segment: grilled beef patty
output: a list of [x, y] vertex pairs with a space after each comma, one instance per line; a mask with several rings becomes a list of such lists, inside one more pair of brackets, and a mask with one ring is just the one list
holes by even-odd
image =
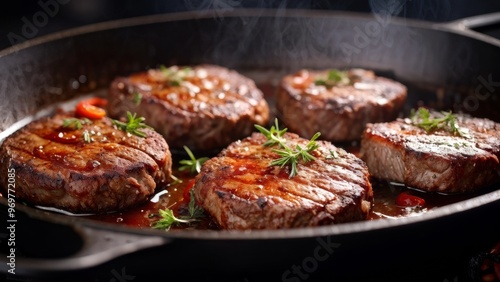
[[308, 70], [302, 70], [294, 74], [285, 76], [282, 81], [277, 97], [276, 105], [280, 118], [289, 129], [303, 137], [310, 138], [317, 132], [321, 132], [323, 139], [335, 142], [341, 142], [359, 140], [367, 123], [390, 121], [396, 119], [401, 111], [407, 95], [407, 90], [404, 85], [386, 78], [378, 77], [372, 71], [360, 69], [351, 69], [339, 76], [334, 76], [328, 80], [331, 71], [325, 70], [318, 71]]
[[[232, 143], [217, 156], [205, 162], [193, 188], [196, 199], [213, 217], [223, 229], [275, 229], [323, 225], [362, 220], [366, 219], [370, 210], [373, 194], [366, 165], [355, 156], [325, 141], [317, 141], [320, 147], [312, 152], [317, 159], [306, 163], [301, 160], [297, 166], [299, 173], [290, 179], [290, 167], [269, 166], [271, 161], [279, 158], [278, 154], [271, 150], [278, 147], [263, 147], [266, 137], [260, 133], [254, 133], [249, 137]], [[309, 141], [291, 133], [286, 133], [287, 144], [293, 149], [298, 144], [304, 148]]]
[[148, 135], [144, 138], [116, 129], [109, 118], [91, 121], [91, 124], [84, 122], [81, 129], [71, 126], [63, 127], [64, 121], [75, 116], [71, 113], [60, 112], [54, 116], [34, 121], [5, 140], [0, 149], [0, 171], [5, 172], [0, 174], [0, 178], [3, 188], [7, 188], [7, 169], [14, 169], [16, 178], [15, 187], [17, 199], [23, 200], [31, 204], [58, 208], [77, 213], [100, 213], [121, 210], [145, 202], [154, 191], [157, 185], [167, 181], [171, 174], [172, 159], [167, 143], [162, 136], [150, 129], [142, 130]]
[[269, 119], [269, 107], [262, 93], [256, 86], [253, 80], [245, 77], [235, 71], [223, 67], [212, 65], [201, 65], [190, 68], [173, 66], [169, 68], [152, 69], [147, 72], [135, 73], [128, 77], [120, 77], [113, 81], [109, 91], [108, 113], [113, 117], [125, 116], [126, 111], [136, 112], [141, 116], [145, 117], [149, 125], [164, 136], [171, 149], [181, 149], [185, 145], [194, 150], [217, 150], [223, 148], [233, 141], [246, 137], [254, 130], [254, 124], [266, 125]]
[[[460, 129], [464, 132], [463, 136], [446, 130], [437, 130], [429, 132], [412, 124], [410, 119], [400, 119], [387, 123], [368, 124], [362, 139], [360, 153], [362, 158], [367, 164], [371, 175], [377, 178], [403, 183], [408, 186], [424, 190], [447, 193], [453, 193], [473, 191], [500, 181], [500, 125], [490, 120], [457, 115], [457, 123]], [[433, 112], [433, 117], [442, 115]]]

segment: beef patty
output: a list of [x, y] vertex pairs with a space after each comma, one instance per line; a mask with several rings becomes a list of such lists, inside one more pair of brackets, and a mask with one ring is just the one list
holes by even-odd
[[406, 99], [407, 93], [406, 87], [400, 83], [386, 78], [376, 76], [373, 71], [361, 69], [351, 69], [347, 71], [325, 70], [302, 70], [294, 74], [285, 76], [282, 80], [281, 87], [277, 96], [276, 105], [280, 119], [290, 130], [306, 138], [311, 138], [316, 132], [320, 132], [323, 139], [335, 142], [342, 142], [359, 140], [367, 123], [391, 121], [398, 117]]
[[[109, 118], [80, 122], [81, 128], [78, 129], [76, 123], [64, 124], [74, 118], [72, 113], [59, 112], [55, 115], [32, 122], [6, 139], [0, 147], [0, 170], [4, 172], [12, 168], [15, 172], [15, 187], [17, 199], [26, 201], [31, 204], [58, 208], [77, 213], [99, 213], [122, 210], [146, 201], [158, 185], [167, 181], [171, 174], [172, 159], [167, 143], [162, 136], [150, 129], [144, 129], [145, 137], [141, 137], [116, 129]], [[3, 188], [7, 187], [7, 173], [1, 173], [0, 178]]]
[[[301, 160], [297, 166], [298, 174], [290, 178], [290, 166], [270, 166], [271, 161], [279, 158], [278, 154], [272, 150], [277, 148], [262, 146], [267, 139], [262, 133], [254, 133], [249, 137], [232, 143], [217, 156], [205, 162], [195, 181], [194, 194], [197, 201], [218, 223], [222, 229], [275, 229], [323, 225], [362, 220], [366, 219], [371, 208], [373, 195], [366, 165], [357, 157], [325, 141], [317, 141], [319, 147], [311, 153], [317, 159], [305, 163]], [[305, 147], [308, 141], [292, 133], [285, 133], [287, 143], [292, 149], [297, 145]]]
[[[367, 164], [371, 175], [378, 178], [406, 184], [408, 186], [424, 190], [447, 193], [452, 193], [473, 191], [500, 181], [500, 125], [490, 120], [470, 117], [463, 115], [456, 115], [456, 124], [462, 133], [458, 134], [445, 129], [440, 129], [429, 132], [417, 126], [409, 119], [400, 119], [387, 123], [368, 124], [363, 136], [360, 152], [362, 158]], [[441, 113], [432, 112], [432, 117], [444, 117]]]
[[126, 77], [120, 77], [113, 81], [109, 90], [108, 113], [113, 117], [124, 116], [127, 111], [136, 112], [141, 116], [145, 117], [149, 125], [164, 136], [171, 149], [181, 149], [185, 145], [194, 150], [220, 150], [233, 141], [246, 137], [254, 130], [254, 124], [266, 125], [269, 119], [269, 107], [262, 93], [256, 86], [254, 81], [234, 71], [220, 66], [210, 65], [201, 65], [192, 67], [183, 67], [173, 66], [169, 68], [153, 69], [146, 72], [136, 73]]

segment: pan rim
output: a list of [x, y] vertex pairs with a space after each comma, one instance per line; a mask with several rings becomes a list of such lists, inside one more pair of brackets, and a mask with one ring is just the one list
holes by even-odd
[[[76, 228], [91, 228], [146, 236], [163, 237], [167, 239], [192, 239], [215, 240], [278, 239], [287, 239], [306, 238], [324, 236], [336, 236], [382, 230], [428, 222], [450, 216], [459, 216], [460, 214], [473, 209], [500, 201], [500, 190], [496, 190], [476, 197], [433, 209], [416, 216], [396, 218], [386, 218], [321, 226], [294, 228], [274, 230], [269, 229], [259, 230], [172, 230], [168, 232], [151, 228], [138, 228], [103, 222], [77, 216], [64, 215], [24, 205], [16, 205], [16, 210], [22, 212], [28, 217], [50, 223]], [[7, 207], [7, 199], [0, 197], [0, 205]]]
[[[169, 22], [188, 20], [194, 20], [213, 19], [214, 16], [212, 10], [202, 10], [198, 11], [191, 11], [166, 13], [142, 16], [106, 21], [67, 29], [37, 37], [6, 48], [0, 51], [0, 58], [35, 46], [66, 38], [97, 32], [130, 27]], [[314, 17], [329, 17], [333, 16], [341, 18], [375, 19], [372, 13], [368, 13], [344, 11], [311, 10], [303, 9], [290, 9], [282, 11], [277, 9], [237, 8], [223, 12], [225, 17], [273, 17], [292, 18], [305, 17], [309, 18]], [[409, 19], [393, 16], [390, 20], [390, 24], [394, 25], [437, 30], [460, 35], [471, 38], [493, 45], [500, 47], [500, 41], [489, 36], [460, 27], [458, 23], [466, 19], [442, 23], [435, 23], [422, 20]]]
[[[17, 205], [16, 208], [30, 217], [57, 224], [75, 227], [88, 227], [151, 236], [160, 236], [172, 239], [241, 240], [252, 239], [285, 239], [324, 236], [350, 234], [398, 227], [436, 220], [447, 216], [456, 215], [491, 203], [500, 202], [500, 189], [492, 192], [432, 210], [418, 216], [395, 219], [382, 219], [315, 227], [309, 227], [293, 229], [237, 231], [220, 230], [214, 231], [206, 230], [172, 231], [168, 232], [152, 229], [140, 229], [71, 216], [67, 216], [41, 210], [27, 206]], [[15, 45], [0, 51], [0, 58], [4, 57], [29, 48], [62, 39], [85, 34], [110, 30], [151, 24], [187, 20], [199, 20], [213, 18], [213, 13], [209, 11], [189, 11], [185, 12], [161, 14], [109, 21], [66, 30], [43, 36]], [[283, 17], [320, 17], [333, 16], [352, 18], [373, 19], [373, 15], [366, 13], [293, 9], [280, 14], [275, 9], [235, 9], [226, 13], [224, 17], [248, 16]], [[457, 30], [445, 25], [435, 24], [423, 21], [395, 18], [391, 20], [391, 24], [395, 25], [437, 30], [457, 34], [500, 47], [499, 41], [493, 42], [486, 37], [471, 36], [469, 32]], [[0, 197], [0, 204], [8, 207], [6, 197]]]

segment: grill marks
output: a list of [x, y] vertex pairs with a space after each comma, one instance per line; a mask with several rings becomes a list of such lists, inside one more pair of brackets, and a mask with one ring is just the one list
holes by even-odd
[[[369, 212], [372, 192], [368, 177], [367, 168], [355, 156], [335, 147], [327, 142], [319, 141], [320, 147], [314, 153], [317, 159], [311, 162], [298, 164], [298, 175], [289, 179], [289, 167], [268, 166], [271, 161], [279, 157], [271, 148], [262, 146], [266, 139], [261, 133], [255, 133], [241, 141], [233, 143], [216, 157], [205, 163], [193, 189], [197, 198], [208, 212], [218, 221], [222, 228], [235, 229], [245, 229], [284, 228], [327, 224], [365, 219]], [[308, 141], [288, 132], [285, 136], [290, 142], [289, 146], [294, 147], [297, 143], [304, 147]], [[339, 158], [328, 158], [331, 149], [338, 153]], [[350, 169], [346, 169], [350, 163]]]
[[[61, 112], [52, 117], [34, 121], [5, 140], [1, 148], [0, 168], [12, 167], [16, 169], [17, 197], [33, 204], [60, 208], [75, 212], [88, 212], [97, 213], [120, 210], [146, 201], [158, 185], [167, 181], [170, 177], [172, 162], [168, 146], [162, 137], [154, 131], [146, 130], [147, 137], [143, 138], [126, 133], [115, 128], [109, 119], [95, 120], [90, 124], [86, 124], [80, 129], [75, 130], [61, 126], [64, 119], [74, 117], [71, 113]], [[92, 139], [90, 143], [84, 140], [82, 135], [85, 130], [89, 132]], [[60, 137], [68, 135], [77, 137], [70, 144]]]
[[[166, 80], [165, 74], [160, 70], [151, 70], [147, 72], [135, 73], [127, 77], [116, 78], [111, 84], [108, 93], [109, 100], [108, 111], [111, 117], [124, 116], [127, 111], [135, 112], [146, 118], [147, 123], [163, 135], [171, 148], [182, 150], [184, 145], [195, 151], [212, 150], [219, 150], [236, 140], [249, 136], [254, 128], [254, 124], [264, 125], [268, 123], [270, 112], [269, 107], [261, 90], [257, 88], [254, 81], [233, 70], [214, 65], [198, 65], [191, 69], [192, 75], [184, 77], [178, 84], [172, 85], [171, 81]], [[135, 99], [138, 94], [142, 97], [139, 102]]]
[[302, 70], [294, 74], [284, 76], [276, 98], [276, 107], [282, 120], [290, 130], [306, 138], [310, 138], [317, 132], [321, 132], [322, 139], [331, 141], [340, 142], [359, 140], [367, 123], [390, 121], [394, 119], [399, 115], [407, 96], [407, 87], [395, 81], [381, 77], [377, 77], [372, 71], [361, 69], [349, 69], [345, 75], [349, 82], [328, 87], [317, 85], [314, 81], [328, 77], [328, 70]]
[[361, 157], [367, 164], [373, 177], [404, 183], [408, 186], [424, 190], [451, 193], [470, 192], [500, 182], [500, 125], [492, 121], [458, 114], [457, 121], [460, 129], [467, 132], [467, 136], [458, 136], [443, 130], [437, 130], [429, 133], [422, 129], [413, 125], [407, 120], [399, 119], [393, 122], [368, 125], [361, 144]]

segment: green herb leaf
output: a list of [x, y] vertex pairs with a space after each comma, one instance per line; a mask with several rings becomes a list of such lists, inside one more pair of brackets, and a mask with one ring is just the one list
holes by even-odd
[[270, 131], [265, 128], [257, 124], [254, 125], [256, 129], [260, 131], [268, 140], [264, 143], [264, 146], [272, 146], [278, 144], [283, 144], [287, 141], [282, 137], [287, 131], [287, 127], [281, 130], [280, 131], [278, 123], [278, 119], [276, 117], [275, 121], [275, 125], [271, 126]]
[[147, 128], [152, 129], [152, 128], [144, 123], [145, 119], [144, 117], [136, 117], [136, 113], [132, 114], [129, 112], [127, 112], [127, 122], [123, 122], [116, 120], [112, 120], [112, 123], [119, 129], [124, 131], [135, 135], [141, 137], [145, 137], [148, 135], [143, 131], [140, 130], [143, 129]]
[[159, 70], [163, 73], [165, 80], [169, 82], [167, 83], [171, 86], [180, 86], [183, 80], [184, 81], [187, 77], [191, 77], [194, 75], [194, 71], [189, 67], [184, 67], [180, 69], [179, 68], [178, 66], [172, 66], [168, 68], [163, 65], [161, 65]]
[[168, 231], [172, 225], [181, 223], [188, 224], [196, 220], [183, 219], [175, 217], [173, 210], [169, 209], [163, 209], [165, 210], [160, 209], [158, 214], [162, 217], [153, 225], [153, 228], [158, 229], [164, 229]]
[[204, 162], [205, 162], [210, 158], [204, 157], [197, 159], [192, 152], [187, 146], [183, 146], [184, 149], [187, 153], [190, 158], [189, 160], [182, 160], [178, 162], [183, 166], [179, 167], [180, 172], [189, 169], [191, 173], [199, 173]]
[[338, 85], [347, 85], [351, 83], [347, 73], [347, 71], [342, 71], [335, 69], [334, 69], [329, 70], [329, 71], [326, 79], [317, 79], [315, 82], [316, 85], [322, 85], [326, 87], [332, 87]]
[[196, 202], [193, 189], [192, 189], [188, 192], [190, 192], [190, 201], [188, 205], [188, 209], [190, 217], [190, 218], [194, 219], [198, 219], [199, 218], [204, 217], [204, 212], [203, 208], [197, 205]]
[[295, 149], [291, 149], [286, 143], [286, 140], [283, 136], [287, 129], [279, 130], [279, 127], [277, 119], [275, 119], [275, 125], [268, 130], [258, 125], [254, 125], [268, 140], [262, 145], [267, 146], [271, 146], [278, 145], [280, 149], [273, 149], [271, 150], [281, 156], [281, 157], [275, 160], [271, 161], [270, 165], [283, 167], [286, 165], [291, 165], [291, 170], [289, 176], [291, 178], [295, 176], [298, 172], [297, 167], [297, 163], [301, 160], [307, 162], [315, 160], [315, 157], [309, 153], [320, 147], [315, 140], [321, 135], [318, 131], [310, 140], [303, 149], [300, 145], [296, 145]]
[[136, 106], [140, 105], [140, 104], [142, 100], [142, 94], [136, 91], [134, 91], [133, 94], [133, 102]]
[[328, 150], [330, 151], [330, 155], [325, 158], [329, 159], [337, 159], [339, 156], [338, 152], [334, 150]]
[[163, 229], [168, 231], [174, 224], [190, 224], [197, 221], [201, 218], [205, 216], [204, 210], [199, 206], [196, 203], [193, 190], [190, 191], [190, 201], [188, 205], [188, 211], [189, 215], [187, 216], [175, 217], [173, 210], [169, 209], [159, 210], [160, 219], [154, 223], [153, 228], [159, 229]]
[[63, 120], [63, 127], [65, 128], [69, 128], [77, 130], [82, 128], [84, 124], [92, 124], [92, 122], [90, 119], [86, 118], [79, 119], [77, 118], [68, 118]]
[[425, 108], [421, 107], [416, 111], [412, 110], [411, 118], [412, 124], [419, 127], [423, 129], [427, 132], [430, 132], [439, 129], [443, 129], [448, 131], [454, 134], [465, 137], [467, 135], [461, 131], [457, 124], [456, 117], [452, 112], [441, 112], [442, 117], [431, 117], [430, 111]]

